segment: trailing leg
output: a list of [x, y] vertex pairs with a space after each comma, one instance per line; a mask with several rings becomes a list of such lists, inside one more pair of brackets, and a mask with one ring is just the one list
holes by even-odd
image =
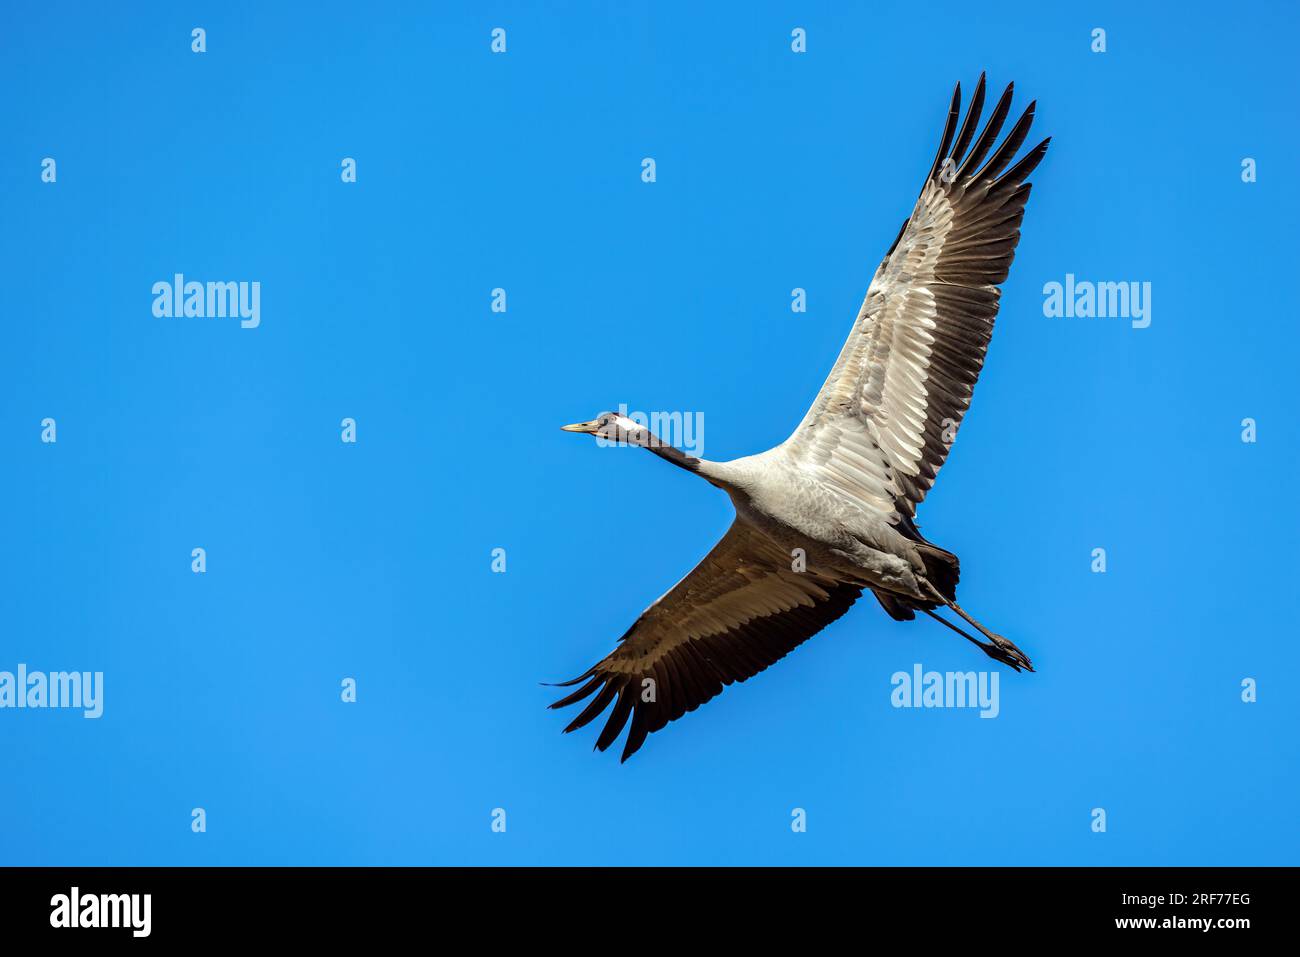
[[929, 615], [970, 640], [992, 657], [1009, 665], [1018, 671], [1022, 668], [1029, 671], [1034, 671], [1031, 661], [1016, 645], [1004, 637], [991, 632], [963, 610], [955, 601], [946, 598], [931, 585], [931, 590], [939, 601], [951, 609], [989, 639], [989, 644], [977, 640], [952, 623], [923, 608]]

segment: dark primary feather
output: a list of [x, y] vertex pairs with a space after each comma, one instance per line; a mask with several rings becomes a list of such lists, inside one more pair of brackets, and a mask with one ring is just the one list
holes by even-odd
[[600, 751], [608, 748], [631, 719], [623, 760], [639, 749], [647, 736], [710, 700], [732, 682], [742, 682], [760, 672], [844, 614], [862, 592], [860, 588], [812, 573], [792, 571], [787, 553], [749, 525], [737, 521], [691, 573], [643, 613], [606, 658], [566, 685], [582, 686], [550, 706], [558, 709], [592, 698], [564, 730], [573, 732], [609, 710], [609, 715], [595, 743]]
[[[985, 97], [985, 75], [981, 74], [964, 122], [956, 142], [953, 146], [951, 154], [954, 164], [960, 161], [973, 135], [982, 110]], [[959, 102], [960, 96], [960, 84], [956, 86], [956, 96]]]
[[[862, 592], [857, 586], [833, 584], [824, 601], [811, 608], [799, 606], [779, 614], [757, 618], [717, 634], [695, 638], [673, 648], [661, 658], [630, 673], [607, 670], [608, 659], [595, 667], [595, 676], [578, 691], [552, 704], [551, 708], [566, 707], [597, 693], [583, 711], [564, 729], [566, 733], [585, 726], [615, 704], [594, 746], [604, 752], [614, 741], [632, 716], [632, 725], [621, 756], [624, 761], [641, 747], [647, 736], [708, 701], [734, 682], [742, 682], [763, 670], [848, 611]], [[654, 699], [647, 701], [645, 679], [653, 680]]]

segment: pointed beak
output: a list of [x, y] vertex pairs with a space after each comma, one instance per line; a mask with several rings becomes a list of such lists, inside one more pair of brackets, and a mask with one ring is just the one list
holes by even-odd
[[591, 433], [596, 431], [596, 420], [584, 422], [565, 425], [561, 427], [563, 431], [577, 433]]

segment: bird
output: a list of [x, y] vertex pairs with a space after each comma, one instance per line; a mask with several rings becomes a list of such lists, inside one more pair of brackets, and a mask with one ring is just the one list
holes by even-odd
[[[1014, 671], [1034, 671], [1030, 658], [1008, 639], [985, 628], [958, 604], [959, 557], [921, 536], [915, 515], [946, 459], [980, 374], [1031, 190], [1027, 179], [1046, 155], [1050, 136], [1012, 163], [1029, 132], [1037, 104], [1032, 101], [1000, 142], [999, 136], [1010, 111], [1015, 84], [1009, 84], [976, 136], [985, 101], [985, 74], [981, 74], [961, 125], [961, 84], [954, 89], [937, 153], [910, 214], [876, 270], [847, 340], [811, 407], [788, 440], [768, 451], [723, 462], [708, 461], [676, 448], [627, 415], [609, 412], [562, 429], [619, 444], [639, 446], [727, 492], [736, 511], [732, 526], [691, 572], [642, 612], [609, 654], [578, 677], [552, 686], [578, 688], [549, 706], [561, 709], [591, 699], [563, 731], [575, 731], [610, 710], [594, 746], [605, 752], [631, 721], [620, 761], [639, 751], [649, 735], [712, 699], [726, 687], [761, 672], [846, 613], [867, 590], [894, 620], [911, 621], [919, 611], [950, 628]], [[977, 637], [939, 612], [952, 612], [983, 637]]]

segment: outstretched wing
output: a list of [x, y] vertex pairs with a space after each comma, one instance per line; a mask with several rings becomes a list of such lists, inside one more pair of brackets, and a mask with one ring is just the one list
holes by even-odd
[[894, 521], [909, 519], [932, 486], [971, 399], [999, 308], [999, 285], [1009, 274], [1031, 185], [1025, 181], [1044, 156], [1049, 140], [1045, 140], [1007, 168], [1029, 132], [1036, 104], [1031, 103], [1003, 141], [994, 148], [1010, 106], [1013, 88], [1009, 85], [977, 138], [974, 134], [985, 101], [982, 75], [959, 133], [960, 85], [955, 90], [941, 144], [912, 214], [876, 272], [846, 344], [807, 416], [785, 444], [786, 453], [818, 472], [824, 482], [876, 507]]
[[622, 755], [624, 761], [642, 746], [646, 736], [713, 698], [734, 681], [743, 681], [768, 667], [845, 613], [861, 593], [861, 588], [791, 569], [791, 556], [739, 518], [692, 572], [643, 612], [612, 653], [566, 686], [585, 682], [577, 690], [550, 707], [564, 707], [596, 695], [564, 731], [579, 729], [614, 705], [595, 746], [603, 751], [616, 739], [631, 717], [631, 725]]

